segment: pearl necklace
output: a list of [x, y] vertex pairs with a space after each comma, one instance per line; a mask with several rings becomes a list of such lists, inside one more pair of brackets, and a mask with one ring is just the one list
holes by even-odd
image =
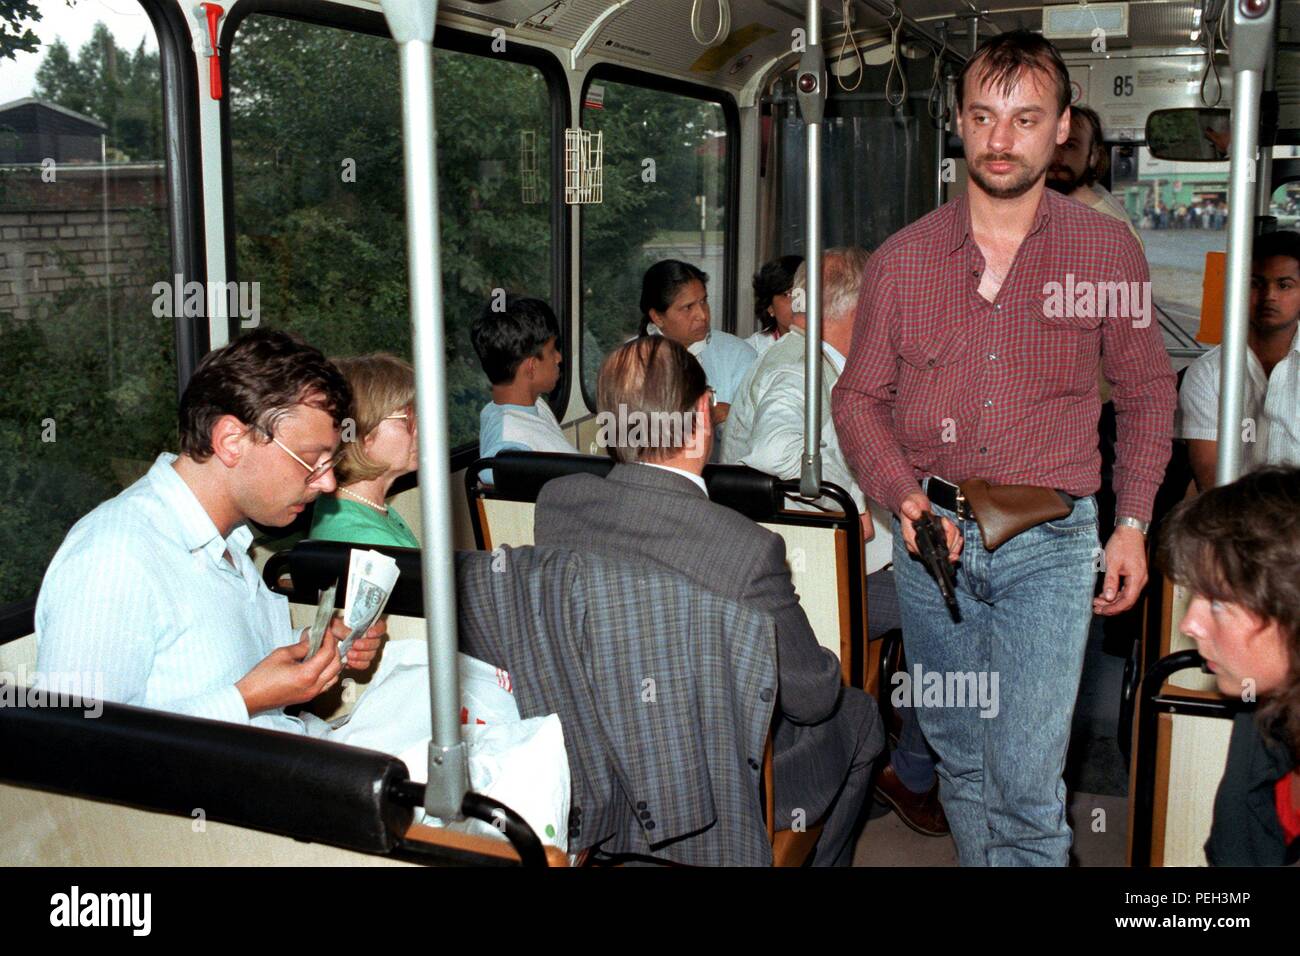
[[352, 491], [342, 486], [339, 490], [343, 493], [357, 500], [386, 515], [389, 510], [387, 506], [382, 504], [377, 503]]

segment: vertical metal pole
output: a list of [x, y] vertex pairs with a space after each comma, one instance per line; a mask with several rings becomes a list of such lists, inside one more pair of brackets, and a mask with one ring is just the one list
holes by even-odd
[[468, 788], [467, 753], [461, 739], [457, 652], [456, 589], [452, 535], [449, 428], [447, 419], [446, 338], [442, 308], [433, 76], [433, 39], [438, 0], [382, 0], [382, 10], [399, 48], [402, 91], [408, 258], [414, 360], [417, 384], [417, 413], [420, 424], [419, 462], [422, 517], [422, 575], [429, 660], [432, 727], [425, 811], [445, 820], [462, 818], [461, 805]]
[[1233, 99], [1231, 129], [1228, 234], [1226, 265], [1225, 313], [1221, 363], [1216, 474], [1216, 484], [1230, 483], [1240, 475], [1243, 454], [1242, 435], [1249, 299], [1249, 280], [1255, 216], [1255, 156], [1257, 147], [1262, 79], [1271, 49], [1277, 0], [1232, 0], [1233, 18], [1231, 61], [1233, 72]]
[[[943, 168], [947, 125], [945, 117], [947, 106], [947, 84], [945, 76], [946, 66], [941, 60], [937, 65], [939, 81], [938, 90], [938, 116], [934, 121], [936, 142], [934, 151], [935, 165], [935, 209], [941, 207], [945, 200], [945, 184], [943, 176], [944, 172]], [[947, 42], [947, 22], [939, 22], [938, 31], [945, 47]]]
[[[1256, 175], [1257, 191], [1256, 189], [1257, 203], [1256, 214], [1263, 217], [1269, 214], [1270, 202], [1272, 191], [1272, 144], [1265, 144], [1259, 150]], [[1263, 91], [1268, 92], [1276, 89], [1275, 71], [1276, 67], [1276, 57], [1271, 45], [1263, 80]]]
[[972, 57], [977, 52], [979, 45], [979, 23], [980, 17], [978, 13], [967, 17], [969, 25], [968, 33], [969, 53]]
[[807, 47], [800, 60], [796, 82], [797, 95], [806, 130], [806, 257], [805, 312], [806, 316], [805, 367], [805, 420], [804, 451], [801, 462], [800, 492], [803, 496], [816, 498], [820, 495], [821, 473], [820, 439], [821, 433], [822, 335], [821, 287], [822, 231], [821, 202], [821, 130], [824, 113], [827, 78], [824, 55], [820, 42], [821, 22], [820, 0], [807, 0]]

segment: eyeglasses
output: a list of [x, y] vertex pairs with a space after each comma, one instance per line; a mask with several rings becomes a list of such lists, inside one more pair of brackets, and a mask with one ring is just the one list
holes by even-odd
[[338, 464], [344, 456], [344, 452], [341, 451], [332, 456], [328, 457], [314, 465], [308, 463], [273, 435], [263, 429], [257, 428], [267, 437], [307, 471], [305, 484], [311, 484], [317, 481]]
[[414, 411], [404, 411], [386, 415], [381, 421], [394, 420], [405, 421], [407, 433], [413, 432], [416, 421], [416, 416]]

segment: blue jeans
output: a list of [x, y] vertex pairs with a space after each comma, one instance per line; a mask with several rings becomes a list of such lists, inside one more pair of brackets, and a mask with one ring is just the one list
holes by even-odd
[[940, 796], [963, 865], [1067, 865], [1072, 835], [1065, 816], [1066, 791], [1062, 776], [1092, 611], [1098, 539], [1095, 498], [1077, 500], [1071, 516], [1031, 528], [991, 553], [984, 548], [975, 520], [957, 521], [952, 513], [936, 506], [935, 513], [953, 520], [964, 534], [963, 548], [956, 574], [961, 623], [952, 622], [936, 583], [921, 561], [908, 554], [895, 517], [894, 564], [908, 664], [914, 684], [919, 667], [922, 687], [931, 691], [938, 676], [943, 692], [912, 691], [924, 736], [939, 757]]

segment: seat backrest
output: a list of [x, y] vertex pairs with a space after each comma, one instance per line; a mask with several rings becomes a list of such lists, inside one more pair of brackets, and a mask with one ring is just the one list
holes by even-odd
[[[798, 481], [785, 481], [741, 465], [707, 465], [703, 474], [712, 501], [735, 509], [783, 538], [793, 583], [818, 642], [840, 657], [845, 683], [858, 687], [867, 685], [865, 568], [862, 556], [863, 540], [857, 509], [850, 495], [834, 484], [822, 483], [822, 495], [838, 504], [842, 512], [783, 511], [784, 497], [798, 495]], [[545, 482], [568, 474], [585, 473], [605, 477], [613, 466], [611, 459], [591, 456], [507, 452], [490, 459], [481, 459], [466, 472], [467, 492], [477, 548], [488, 550], [501, 546], [518, 547], [533, 545], [534, 504]], [[486, 487], [478, 483], [478, 474], [491, 469], [496, 485]]]
[[35, 697], [28, 689], [10, 686], [5, 693], [22, 694], [25, 705], [0, 707], [0, 782], [190, 817], [197, 807], [207, 819], [370, 853], [391, 853], [411, 824], [412, 810], [393, 801], [392, 794], [408, 777], [406, 766], [395, 757], [310, 738], [112, 703], [61, 700], [56, 707], [51, 696]]

